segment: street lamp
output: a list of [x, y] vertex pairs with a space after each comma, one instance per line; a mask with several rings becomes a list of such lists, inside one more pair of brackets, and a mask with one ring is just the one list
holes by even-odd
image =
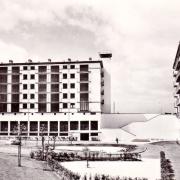
[[14, 130], [14, 134], [17, 134], [17, 137], [19, 141], [18, 144], [18, 166], [21, 167], [21, 144], [22, 138], [21, 140], [22, 132], [26, 130], [26, 126], [23, 124], [17, 124], [17, 126], [15, 126], [13, 132]]
[[44, 146], [45, 136], [44, 138], [46, 129], [45, 124], [41, 124], [43, 125], [40, 127], [40, 135], [42, 138], [42, 152], [41, 157], [43, 161], [44, 159]]

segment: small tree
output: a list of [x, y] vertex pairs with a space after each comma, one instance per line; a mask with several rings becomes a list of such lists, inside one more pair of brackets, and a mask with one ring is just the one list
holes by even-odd
[[55, 145], [57, 137], [57, 135], [54, 135], [53, 138], [53, 150], [55, 150]]
[[89, 166], [89, 148], [86, 146], [83, 150], [85, 156], [87, 161], [87, 169]]

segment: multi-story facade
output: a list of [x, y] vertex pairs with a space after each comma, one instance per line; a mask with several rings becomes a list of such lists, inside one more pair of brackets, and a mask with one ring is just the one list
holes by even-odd
[[173, 85], [175, 90], [173, 95], [174, 95], [175, 100], [174, 107], [175, 107], [177, 116], [180, 117], [180, 43], [178, 46], [177, 52], [175, 58], [175, 60], [173, 66], [173, 76], [174, 80], [173, 81]]
[[48, 62], [43, 62], [35, 63], [30, 60], [26, 63], [13, 63], [13, 61], [9, 61], [9, 63], [1, 63], [0, 66], [0, 136], [14, 136], [14, 128], [19, 124], [24, 126], [23, 133], [24, 136], [33, 137], [39, 136], [43, 126], [43, 133], [47, 136], [58, 136], [64, 138], [71, 136], [78, 140], [94, 140], [98, 139], [101, 132], [100, 129], [101, 116], [104, 106], [104, 75], [103, 64], [101, 60], [95, 61], [91, 60], [87, 61], [72, 61], [70, 60], [62, 62], [52, 62], [49, 58]]

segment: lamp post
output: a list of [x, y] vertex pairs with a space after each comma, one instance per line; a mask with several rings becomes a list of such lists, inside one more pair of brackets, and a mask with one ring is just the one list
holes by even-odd
[[44, 143], [45, 139], [44, 135], [45, 137], [45, 132], [46, 128], [44, 124], [42, 124], [42, 126], [40, 128], [40, 135], [42, 138], [42, 152], [41, 157], [43, 161], [44, 159]]
[[18, 167], [21, 167], [21, 144], [22, 140], [21, 135], [22, 137], [22, 132], [26, 130], [26, 126], [23, 124], [17, 124], [17, 126], [15, 126], [13, 132], [14, 130], [14, 134], [17, 134], [17, 137], [19, 141], [18, 144]]

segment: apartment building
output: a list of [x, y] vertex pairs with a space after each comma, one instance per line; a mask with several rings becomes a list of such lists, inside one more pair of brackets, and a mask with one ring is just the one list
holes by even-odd
[[179, 118], [180, 116], [180, 45], [179, 43], [178, 47], [174, 62], [173, 67], [173, 80], [174, 92], [173, 96], [174, 94], [175, 101], [174, 105], [175, 109], [175, 112]]
[[9, 63], [1, 63], [0, 66], [0, 136], [6, 136], [10, 137], [15, 135], [15, 128], [19, 125], [23, 126], [22, 132], [23, 136], [34, 137], [40, 136], [42, 133], [46, 136], [57, 136], [63, 139], [70, 137], [70, 136], [77, 140], [98, 140], [101, 132], [100, 126], [101, 120], [101, 115], [104, 109], [104, 73], [103, 62], [100, 60], [95, 61], [91, 59], [87, 61], [72, 61], [71, 59], [61, 62], [52, 62], [50, 59], [46, 62], [34, 62], [31, 60], [25, 63], [15, 63], [10, 60]]

